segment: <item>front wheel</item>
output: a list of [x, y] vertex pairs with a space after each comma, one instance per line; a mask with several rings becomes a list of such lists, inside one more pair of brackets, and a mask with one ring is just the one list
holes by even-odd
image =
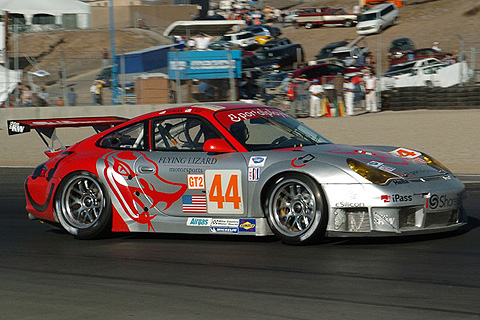
[[311, 23], [306, 23], [305, 26], [306, 29], [310, 29], [313, 28], [313, 24]]
[[58, 220], [64, 229], [71, 234], [81, 239], [88, 239], [96, 237], [107, 231], [111, 223], [111, 219], [110, 200], [105, 189], [97, 178], [92, 173], [81, 171], [68, 176], [60, 185], [55, 205]]
[[267, 196], [266, 203], [266, 214], [269, 225], [274, 233], [282, 242], [295, 245], [312, 243], [321, 239], [325, 234], [327, 219], [326, 205], [320, 189], [316, 182], [312, 179], [306, 176], [289, 174], [282, 177], [271, 187]]
[[344, 23], [344, 27], [352, 27], [353, 25], [353, 21], [351, 20], [346, 20]]

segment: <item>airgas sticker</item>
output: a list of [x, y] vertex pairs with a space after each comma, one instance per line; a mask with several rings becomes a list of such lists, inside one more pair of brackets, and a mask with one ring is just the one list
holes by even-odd
[[213, 218], [202, 218], [190, 217], [189, 219], [188, 217], [186, 224], [187, 226], [202, 227], [208, 227], [211, 225], [212, 219]]

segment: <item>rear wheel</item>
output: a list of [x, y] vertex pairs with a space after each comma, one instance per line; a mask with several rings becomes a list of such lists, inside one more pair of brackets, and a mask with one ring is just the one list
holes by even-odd
[[105, 232], [111, 224], [111, 218], [110, 201], [107, 193], [98, 179], [92, 173], [81, 171], [68, 176], [60, 185], [58, 194], [56, 198], [56, 209], [58, 220], [65, 230], [79, 238], [84, 239], [88, 239], [96, 237]]
[[272, 186], [268, 193], [266, 201], [266, 214], [268, 222], [275, 235], [285, 243], [298, 245], [312, 243], [317, 241], [323, 237], [325, 233], [327, 220], [327, 214], [325, 202], [320, 189], [314, 180], [306, 176], [289, 174], [282, 177]]

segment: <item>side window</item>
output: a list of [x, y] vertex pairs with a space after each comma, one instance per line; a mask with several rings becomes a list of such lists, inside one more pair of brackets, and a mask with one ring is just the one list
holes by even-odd
[[194, 117], [175, 117], [173, 118], [167, 118], [154, 121], [153, 128], [154, 146], [155, 150], [166, 150], [203, 151], [203, 146], [206, 140], [214, 138], [219, 138], [218, 134], [202, 119]]
[[99, 143], [100, 146], [105, 148], [122, 149], [126, 149], [145, 150], [145, 140], [144, 129], [145, 125], [144, 122], [139, 122], [124, 128], [122, 128], [111, 133], [102, 138]]

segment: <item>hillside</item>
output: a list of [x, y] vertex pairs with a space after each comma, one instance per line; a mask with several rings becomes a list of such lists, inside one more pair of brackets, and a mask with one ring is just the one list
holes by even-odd
[[[433, 41], [438, 41], [442, 50], [448, 52], [455, 52], [459, 50], [460, 44], [459, 35], [463, 38], [465, 48], [476, 48], [480, 51], [480, 38], [477, 33], [480, 28], [480, 6], [478, 0], [461, 0], [414, 1], [408, 0], [405, 7], [400, 8], [400, 17], [399, 24], [389, 28], [379, 35], [368, 36], [364, 39], [377, 60], [380, 54], [384, 72], [386, 67], [386, 49], [391, 40], [402, 37], [409, 37], [416, 43], [417, 47], [430, 47]], [[41, 33], [31, 33], [21, 34], [18, 39], [20, 56], [44, 56], [39, 60], [41, 68], [47, 70], [52, 73], [51, 78], [55, 78], [61, 65], [61, 57], [65, 57], [67, 68], [67, 73], [69, 77], [100, 68], [101, 64], [101, 51], [105, 48], [110, 48], [110, 35], [109, 30], [79, 30], [77, 31], [57, 31]], [[283, 36], [290, 38], [294, 42], [301, 43], [304, 48], [307, 59], [312, 59], [325, 44], [346, 39], [354, 39], [357, 35], [354, 28], [334, 28], [296, 29], [290, 25], [283, 29]], [[126, 52], [157, 45], [170, 43], [170, 40], [161, 35], [162, 30], [155, 31], [136, 29], [116, 30], [116, 41], [117, 53]], [[266, 1], [267, 5], [289, 8], [317, 6], [324, 6], [341, 7], [348, 11], [356, 4], [357, 0], [320, 0], [280, 1]], [[480, 61], [478, 54], [476, 61]]]

